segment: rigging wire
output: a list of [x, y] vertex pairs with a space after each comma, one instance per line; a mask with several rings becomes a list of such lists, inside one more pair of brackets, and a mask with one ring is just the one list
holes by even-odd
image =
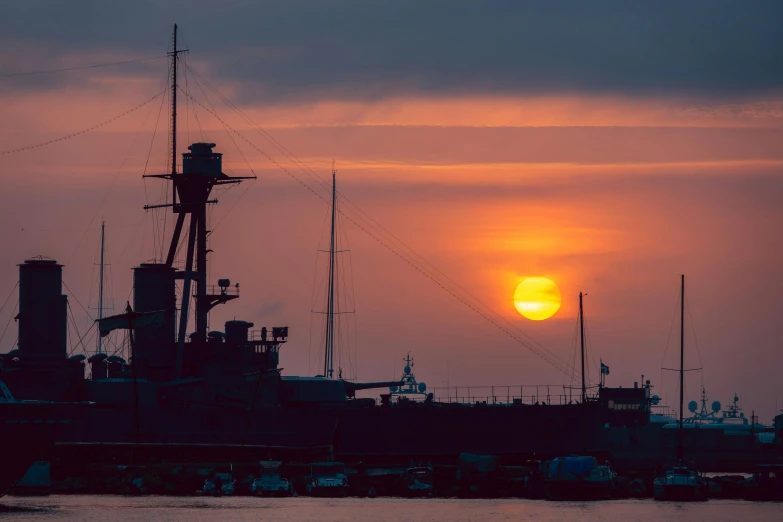
[[11, 322], [18, 307], [18, 300], [7, 322], [2, 334], [0, 334], [0, 343], [2, 343], [2, 341], [6, 333]]
[[[169, 91], [170, 83], [170, 78], [167, 67], [167, 71], [163, 85], [162, 92], [167, 94], [161, 97], [158, 113], [150, 142], [142, 176], [145, 194], [145, 200], [148, 205], [150, 204], [149, 195], [147, 189], [146, 175], [148, 171], [151, 156], [158, 130], [164, 104], [168, 99], [167, 95]], [[153, 259], [156, 255], [157, 235], [157, 221], [156, 216], [159, 209], [153, 209], [153, 221], [152, 225], [153, 231]], [[168, 154], [165, 154], [166, 164], [164, 167], [164, 172], [168, 172]], [[167, 197], [167, 192], [161, 192], [161, 196], [164, 201]], [[171, 41], [168, 48], [171, 49]], [[154, 203], [159, 203], [162, 201], [157, 201]]]
[[[342, 200], [358, 214], [357, 218], [367, 224], [367, 228], [372, 228], [385, 239], [405, 251], [405, 255], [410, 256], [412, 260], [426, 271], [439, 274], [460, 291], [482, 307], [498, 320], [528, 339], [551, 358], [558, 360], [561, 365], [567, 366], [567, 362], [562, 359], [555, 353], [548, 350], [500, 314], [495, 311], [445, 274], [377, 222], [360, 208], [338, 191], [338, 198]], [[331, 192], [329, 184], [288, 150], [266, 131], [257, 125], [237, 107], [206, 80], [191, 68], [191, 74], [198, 78], [263, 137], [321, 187]], [[293, 177], [291, 173], [244, 137], [240, 135], [240, 137], [249, 143], [273, 163]], [[314, 193], [316, 192], [297, 179], [304, 186]], [[393, 251], [393, 247], [386, 246], [401, 258], [399, 253]], [[435, 280], [437, 276], [433, 273], [431, 279]], [[347, 218], [358, 225], [353, 219]], [[458, 293], [452, 287], [452, 292]], [[217, 115], [212, 114], [220, 119]]]
[[163, 94], [162, 92], [157, 94], [138, 105], [112, 118], [85, 129], [50, 140], [36, 144], [3, 151], [0, 151], [0, 156], [22, 152], [39, 148], [76, 137], [97, 129], [109, 124], [125, 116], [134, 112], [150, 103]]
[[[569, 370], [567, 364], [560, 357], [533, 341], [540, 349], [535, 348], [531, 343], [519, 336], [529, 337], [509, 322], [466, 291], [464, 292], [493, 313], [488, 313], [468, 301], [468, 299], [440, 280], [428, 270], [415, 260], [401, 253], [379, 237], [380, 233], [376, 234], [369, 230], [370, 226], [364, 226], [356, 219], [342, 211], [339, 211], [343, 216], [385, 248], [405, 262], [415, 270], [429, 279], [457, 300], [511, 338], [527, 348], [534, 354], [560, 371], [567, 374]], [[217, 114], [183, 91], [186, 95], [230, 129], [239, 137], [321, 200], [328, 204], [326, 197], [315, 190], [284, 166], [275, 160], [267, 153], [229, 125]], [[503, 322], [508, 323], [510, 327], [504, 325], [493, 316], [493, 314], [501, 318]]]
[[[685, 304], [688, 314], [690, 321], [692, 334], [697, 351], [697, 353], [699, 360], [699, 367], [703, 369], [703, 363], [699, 347], [695, 329], [694, 323], [688, 298], [686, 293], [685, 300]], [[701, 372], [702, 376], [702, 383], [703, 385], [703, 371]]]
[[[68, 353], [68, 357], [72, 356], [78, 346], [84, 338], [80, 335], [73, 312], [70, 305], [70, 302], [66, 301], [67, 303], [67, 315], [71, 322], [71, 324], [75, 331], [78, 338], [79, 338], [75, 346], [72, 342], [70, 352]], [[82, 349], [85, 354], [87, 353], [86, 347], [82, 343]]]
[[[313, 286], [311, 298], [311, 305], [310, 324], [308, 354], [308, 373], [312, 373], [311, 364], [312, 352], [313, 348], [312, 341], [312, 337], [314, 317], [316, 313], [315, 306], [317, 296], [316, 293], [318, 275], [320, 271], [318, 268], [319, 255], [321, 252], [321, 242], [323, 239], [327, 221], [329, 222], [330, 206], [325, 213], [321, 231], [319, 235], [319, 243], [318, 248], [315, 253], [315, 260], [314, 264], [316, 268], [313, 275]], [[321, 345], [324, 342], [323, 335], [325, 335], [322, 328], [321, 332], [322, 338]], [[320, 362], [320, 355], [318, 358], [318, 362]]]
[[[576, 360], [578, 343], [579, 321], [580, 319], [578, 314], [575, 320], [572, 339], [568, 359], [571, 363], [570, 382], [570, 387], [575, 386], [576, 375], [575, 371], [577, 366]], [[565, 388], [565, 383], [569, 376], [567, 373], [564, 377], [564, 386]]]
[[19, 281], [17, 279], [17, 282], [9, 293], [7, 297], [2, 306], [0, 306], [0, 313], [2, 313], [2, 311], [5, 307], [9, 301], [14, 292], [18, 286], [19, 285]]
[[595, 353], [593, 349], [589, 328], [587, 324], [585, 324], [586, 342], [586, 352], [589, 353], [590, 358], [586, 358], [587, 372], [587, 381], [588, 385], [593, 386], [592, 376], [591, 378], [592, 373], [590, 363], [592, 360], [592, 371], [598, 366], [595, 360]]
[[81, 303], [73, 292], [63, 280], [63, 284], [70, 294], [69, 295], [74, 298], [74, 299], [88, 317], [94, 321], [95, 321], [95, 319]]
[[678, 291], [677, 300], [674, 309], [672, 320], [666, 342], [665, 349], [662, 359], [661, 363], [660, 378], [661, 386], [663, 386], [663, 373], [665, 362], [665, 358], [668, 351], [670, 341], [672, 333], [676, 319], [680, 304], [680, 297]]
[[[150, 204], [149, 196], [147, 190], [146, 175], [148, 171], [150, 159], [156, 138], [163, 106], [167, 98], [162, 96], [152, 136], [145, 163], [142, 176], [145, 194], [145, 199], [148, 205]], [[154, 215], [155, 211], [153, 208], [153, 241], [156, 241], [157, 236]], [[168, 90], [168, 76], [164, 87], [164, 91]], [[147, 213], [145, 212], [144, 216], [146, 217]], [[155, 251], [155, 247], [153, 247], [153, 251]], [[155, 255], [153, 252], [153, 258]]]
[[[353, 376], [354, 380], [358, 380], [358, 323], [356, 319], [356, 304], [355, 287], [353, 275], [353, 266], [350, 245], [348, 235], [344, 227], [342, 215], [338, 215], [341, 246], [340, 247], [344, 254], [347, 254], [347, 270], [349, 277], [345, 275], [346, 270], [345, 263], [342, 263], [343, 273], [343, 288], [349, 308], [353, 312], [346, 317], [348, 325], [348, 341], [349, 362], [353, 370]], [[351, 353], [350, 338], [351, 330], [353, 333], [353, 353]], [[351, 328], [351, 320], [354, 322]], [[350, 294], [347, 290], [350, 289]]]
[[[152, 260], [158, 260], [158, 245], [160, 244], [161, 258], [164, 247], [163, 237], [167, 215], [164, 209], [156, 208], [151, 211], [152, 245]], [[173, 103], [172, 88], [177, 88], [172, 83], [177, 81], [173, 74], [178, 56], [175, 52], [173, 61], [167, 64], [163, 91], [166, 93], [164, 97], [167, 104]], [[168, 184], [159, 185], [158, 199], [152, 204], [165, 203], [168, 195]], [[174, 133], [174, 122], [173, 118], [167, 118], [168, 136], [172, 141], [166, 141], [166, 147], [176, 141]], [[176, 161], [169, 153], [164, 153], [163, 167], [162, 172], [167, 173], [174, 170], [169, 160]], [[174, 36], [168, 40], [167, 51], [167, 56], [171, 56], [171, 52], [174, 48]], [[144, 179], [146, 205], [150, 205], [146, 179]], [[157, 130], [164, 99], [162, 100], [155, 129]], [[150, 145], [150, 151], [154, 142], [154, 138]], [[167, 152], [172, 152], [167, 148]]]
[[[227, 211], [210, 230], [210, 235], [217, 229], [224, 220], [233, 210], [255, 184], [256, 183], [249, 183], [239, 197], [232, 204]], [[257, 178], [257, 174], [225, 124], [223, 126], [224, 131], [247, 166], [250, 171], [256, 179], [252, 180], [255, 182]], [[185, 70], [190, 72], [193, 77], [193, 81], [212, 110], [216, 113], [214, 105], [202, 87], [200, 81], [195, 75], [192, 69], [185, 62]], [[195, 105], [193, 105], [194, 114], [196, 114]], [[237, 186], [231, 185], [228, 190]]]
[[343, 366], [342, 361], [345, 355], [349, 370], [353, 370], [353, 361], [351, 355], [350, 337], [351, 321], [351, 316], [355, 316], [355, 309], [351, 304], [347, 288], [347, 283], [346, 268], [342, 257], [346, 252], [345, 228], [342, 224], [342, 218], [339, 214], [335, 224], [336, 230], [335, 248], [336, 254], [335, 259], [336, 279], [335, 283], [336, 295], [336, 310], [346, 310], [337, 316], [337, 327], [336, 331], [338, 335], [337, 347], [339, 356], [340, 368]]
[[55, 69], [9, 73], [0, 74], [0, 78], [6, 78], [36, 75], [90, 69], [127, 64], [155, 60], [168, 57], [166, 55], [157, 56], [106, 63]]
[[[68, 266], [78, 250], [88, 231], [104, 204], [109, 195], [126, 163], [130, 156], [133, 149], [150, 114], [148, 110], [141, 127], [135, 136], [120, 165], [114, 174], [110, 183], [88, 225], [78, 242], [76, 243], [73, 251], [64, 266]], [[147, 104], [152, 101], [163, 93], [163, 91], [138, 107], [137, 108]]]
[[[171, 42], [171, 48], [174, 54], [171, 64], [172, 68], [172, 75], [170, 87], [172, 87], [172, 101], [174, 105], [173, 109], [176, 113], [176, 98], [174, 90], [178, 88], [178, 78], [176, 74], [178, 61], [180, 61], [180, 56], [175, 48], [176, 32], [175, 33]], [[163, 260], [165, 255], [165, 240], [168, 221], [168, 213], [164, 208], [160, 208], [159, 211], [162, 215], [162, 229], [159, 224], [160, 234], [160, 259]], [[173, 150], [173, 146], [176, 141], [175, 124], [177, 120], [173, 119], [170, 123], [173, 137], [172, 144], [172, 156], [171, 161], [175, 163], [171, 166], [171, 172], [176, 172], [176, 152], [178, 151]], [[169, 183], [163, 183], [161, 187], [162, 200], [168, 200], [169, 188]], [[186, 99], [186, 132], [189, 137], [189, 125], [187, 105]], [[155, 250], [153, 246], [153, 258], [155, 258]], [[168, 164], [168, 156], [166, 160]]]
[[[201, 125], [195, 106], [191, 104], [190, 109], [193, 113], [200, 134], [203, 141], [208, 142], [209, 140], [204, 131]], [[182, 59], [184, 67], [183, 73], [185, 80], [186, 90], [190, 92], [189, 86], [188, 75], [188, 71], [187, 58], [183, 54]], [[188, 110], [186, 107], [186, 111]], [[195, 84], [195, 78], [194, 81]]]

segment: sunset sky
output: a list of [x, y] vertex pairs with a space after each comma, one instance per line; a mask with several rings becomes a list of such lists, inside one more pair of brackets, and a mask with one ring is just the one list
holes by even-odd
[[[687, 374], [686, 400], [697, 399], [703, 383], [709, 397], [727, 404], [737, 392], [747, 415], [753, 410], [767, 423], [783, 405], [782, 245], [783, 204], [783, 2], [698, 1], [645, 3], [616, 1], [480, 2], [298, 2], [224, 1], [150, 2], [27, 1], [0, 4], [0, 153], [62, 137], [106, 121], [140, 105], [165, 89], [172, 24], [179, 24], [184, 57], [179, 110], [179, 153], [194, 141], [215, 141], [227, 172], [259, 178], [222, 194], [210, 217], [211, 283], [224, 276], [240, 283], [242, 299], [215, 309], [211, 329], [236, 316], [266, 326], [289, 325], [291, 337], [280, 358], [285, 375], [316, 374], [321, 368], [320, 324], [325, 273], [326, 222], [329, 192], [208, 89], [205, 80], [328, 184], [333, 159], [345, 214], [341, 221], [346, 275], [352, 275], [350, 344], [337, 354], [345, 373], [364, 381], [397, 378], [408, 350], [417, 362], [417, 377], [431, 387], [572, 383], [572, 379], [533, 352], [544, 349], [572, 366], [579, 293], [584, 291], [591, 379], [597, 382], [599, 358], [611, 367], [608, 384], [630, 386], [644, 374], [671, 406], [676, 402], [677, 376], [660, 368], [678, 365], [679, 325], [676, 321], [680, 274], [686, 274], [686, 366], [704, 370]], [[3, 186], [0, 195], [0, 304], [12, 295], [0, 314], [0, 352], [11, 350], [16, 338], [13, 309], [19, 262], [38, 254], [66, 263], [64, 274], [79, 337], [90, 327], [83, 307], [97, 307], [97, 260], [101, 218], [107, 223], [111, 295], [117, 312], [131, 293], [131, 266], [160, 256], [174, 220], [141, 208], [160, 201], [163, 183], [140, 176], [167, 171], [168, 97], [159, 96], [141, 108], [83, 135], [31, 150], [0, 155]], [[513, 291], [524, 277], [548, 277], [557, 283], [564, 302], [552, 319], [530, 322], [514, 310]], [[530, 338], [524, 346], [485, 320], [463, 302], [489, 307]], [[440, 271], [436, 277], [451, 293], [404, 261], [398, 239]], [[349, 218], [357, 215], [353, 203], [391, 234], [383, 244]], [[14, 74], [142, 59], [147, 61], [54, 73]]]

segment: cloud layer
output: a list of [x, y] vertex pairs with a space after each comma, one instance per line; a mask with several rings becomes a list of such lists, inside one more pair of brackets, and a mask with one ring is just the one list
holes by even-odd
[[404, 93], [499, 94], [607, 93], [641, 96], [763, 96], [779, 91], [783, 85], [783, 55], [779, 51], [783, 38], [783, 4], [776, 1], [736, 2], [728, 0], [641, 3], [616, 0], [531, 2], [400, 1], [394, 2], [339, 1], [335, 2], [290, 1], [284, 2], [238, 0], [217, 3], [204, 0], [159, 3], [149, 0], [136, 2], [64, 1], [2, 2], [0, 30], [5, 48], [16, 48], [21, 55], [14, 65], [34, 68], [79, 54], [156, 55], [165, 51], [172, 22], [180, 23], [184, 44], [193, 49], [192, 60], [207, 62], [216, 75], [242, 82], [242, 96], [247, 100], [312, 99], [380, 99]]

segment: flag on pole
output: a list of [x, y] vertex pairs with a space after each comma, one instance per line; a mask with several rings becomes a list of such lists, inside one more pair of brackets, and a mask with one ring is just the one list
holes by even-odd
[[158, 327], [162, 326], [165, 320], [164, 315], [164, 311], [146, 312], [134, 312], [128, 307], [128, 312], [122, 314], [111, 316], [96, 320], [101, 337], [105, 337], [112, 331], [118, 329], [126, 329], [144, 327]]
[[602, 375], [609, 375], [609, 367], [602, 362], [600, 364], [600, 370]]

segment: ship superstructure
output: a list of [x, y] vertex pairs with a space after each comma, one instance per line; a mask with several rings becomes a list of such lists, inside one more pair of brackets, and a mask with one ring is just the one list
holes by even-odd
[[427, 393], [427, 387], [425, 382], [417, 382], [414, 371], [414, 361], [409, 352], [404, 360], [404, 366], [399, 385], [392, 385], [389, 389], [390, 391], [388, 395], [389, 400], [395, 400], [399, 401], [414, 400], [432, 401], [434, 397], [433, 393]]

